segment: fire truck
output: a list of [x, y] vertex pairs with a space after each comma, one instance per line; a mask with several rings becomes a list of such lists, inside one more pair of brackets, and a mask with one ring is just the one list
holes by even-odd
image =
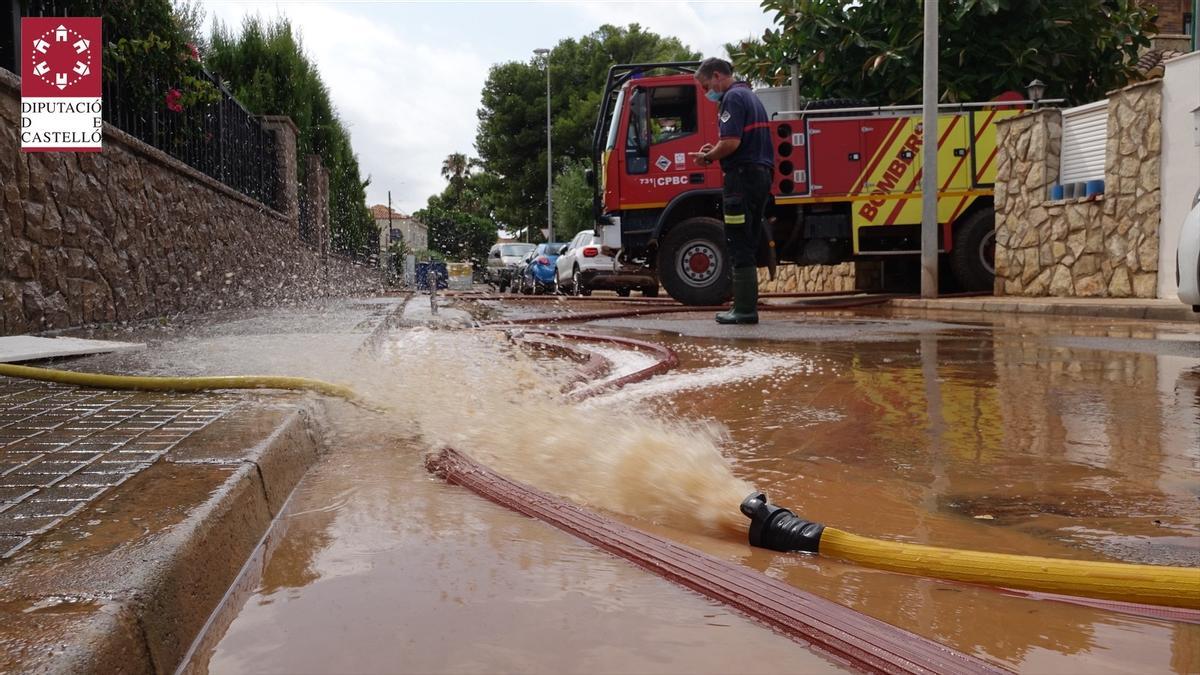
[[[723, 230], [721, 199], [722, 172], [718, 165], [700, 167], [687, 154], [718, 142], [717, 105], [708, 101], [693, 77], [699, 63], [619, 64], [610, 68], [595, 128], [592, 151], [594, 169], [588, 176], [593, 187], [595, 226], [605, 248], [617, 252], [618, 266], [626, 273], [653, 271], [672, 298], [689, 305], [719, 305], [731, 293], [731, 267]], [[767, 214], [770, 236], [763, 238], [757, 262], [775, 272], [775, 264], [830, 265], [855, 260], [920, 256], [921, 169], [927, 138], [918, 106], [875, 107], [814, 101], [795, 111], [771, 110], [770, 130], [775, 144], [775, 173]], [[993, 281], [994, 235], [993, 189], [997, 165], [996, 124], [1018, 113], [1024, 102], [1012, 92], [992, 102], [941, 106], [937, 128], [939, 246], [962, 290], [991, 290]]]

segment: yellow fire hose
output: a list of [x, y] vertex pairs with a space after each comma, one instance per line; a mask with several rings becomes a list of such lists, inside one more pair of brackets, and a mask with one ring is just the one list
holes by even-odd
[[345, 399], [356, 404], [364, 404], [359, 396], [348, 387], [306, 377], [252, 375], [248, 376], [205, 376], [171, 377], [110, 375], [40, 368], [0, 363], [0, 376], [4, 376], [88, 387], [121, 390], [190, 392], [230, 389], [267, 389], [304, 390]]
[[996, 586], [1147, 604], [1200, 609], [1200, 569], [1151, 565], [1071, 560], [953, 549], [873, 539], [826, 527], [820, 538], [820, 553], [870, 567], [903, 573]]
[[778, 551], [799, 551], [817, 553], [884, 570], [994, 586], [1200, 610], [1200, 569], [1165, 566], [1084, 561], [962, 550], [879, 540], [849, 533], [801, 518], [789, 510], [770, 504], [765, 494], [756, 491], [742, 502], [740, 509], [750, 519], [749, 544]]
[[[892, 571], [988, 585], [1149, 604], [1200, 609], [1200, 569], [1147, 565], [1082, 561], [960, 550], [872, 539], [827, 527], [805, 530], [804, 525], [817, 525], [796, 517], [785, 509], [777, 509], [799, 522], [787, 525], [787, 518], [770, 520], [791, 533], [781, 535], [779, 550], [812, 550], [862, 565]], [[0, 375], [80, 386], [124, 390], [193, 392], [226, 389], [271, 389], [304, 390], [342, 398], [358, 405], [365, 405], [356, 393], [348, 387], [311, 378], [282, 376], [202, 376], [178, 377], [126, 376], [73, 372], [0, 363]], [[811, 539], [812, 547], [786, 545]], [[751, 539], [754, 544], [755, 532], [752, 524]], [[777, 548], [765, 542], [755, 544]]]

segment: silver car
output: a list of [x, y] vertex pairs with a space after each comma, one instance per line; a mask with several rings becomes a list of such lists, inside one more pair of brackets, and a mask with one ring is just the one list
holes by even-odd
[[525, 256], [537, 246], [531, 243], [498, 243], [491, 248], [488, 255], [487, 270], [487, 282], [503, 292], [513, 283], [515, 270], [519, 267]]
[[1195, 311], [1200, 312], [1200, 191], [1198, 191], [1193, 201], [1193, 207], [1184, 222], [1180, 235], [1177, 257], [1178, 293], [1181, 301], [1192, 306]]

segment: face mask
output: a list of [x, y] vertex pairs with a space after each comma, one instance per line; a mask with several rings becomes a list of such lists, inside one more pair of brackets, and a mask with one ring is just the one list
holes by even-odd
[[713, 102], [720, 102], [723, 96], [723, 92], [718, 92], [715, 90], [709, 89], [705, 94], [707, 99]]

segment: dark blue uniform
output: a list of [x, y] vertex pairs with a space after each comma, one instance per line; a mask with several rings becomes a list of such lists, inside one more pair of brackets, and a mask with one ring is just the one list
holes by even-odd
[[735, 268], [756, 267], [756, 254], [774, 170], [774, 155], [767, 113], [747, 83], [737, 81], [722, 97], [718, 113], [720, 139], [739, 138], [740, 144], [736, 151], [720, 161], [724, 173], [723, 192], [723, 206], [726, 237]]

